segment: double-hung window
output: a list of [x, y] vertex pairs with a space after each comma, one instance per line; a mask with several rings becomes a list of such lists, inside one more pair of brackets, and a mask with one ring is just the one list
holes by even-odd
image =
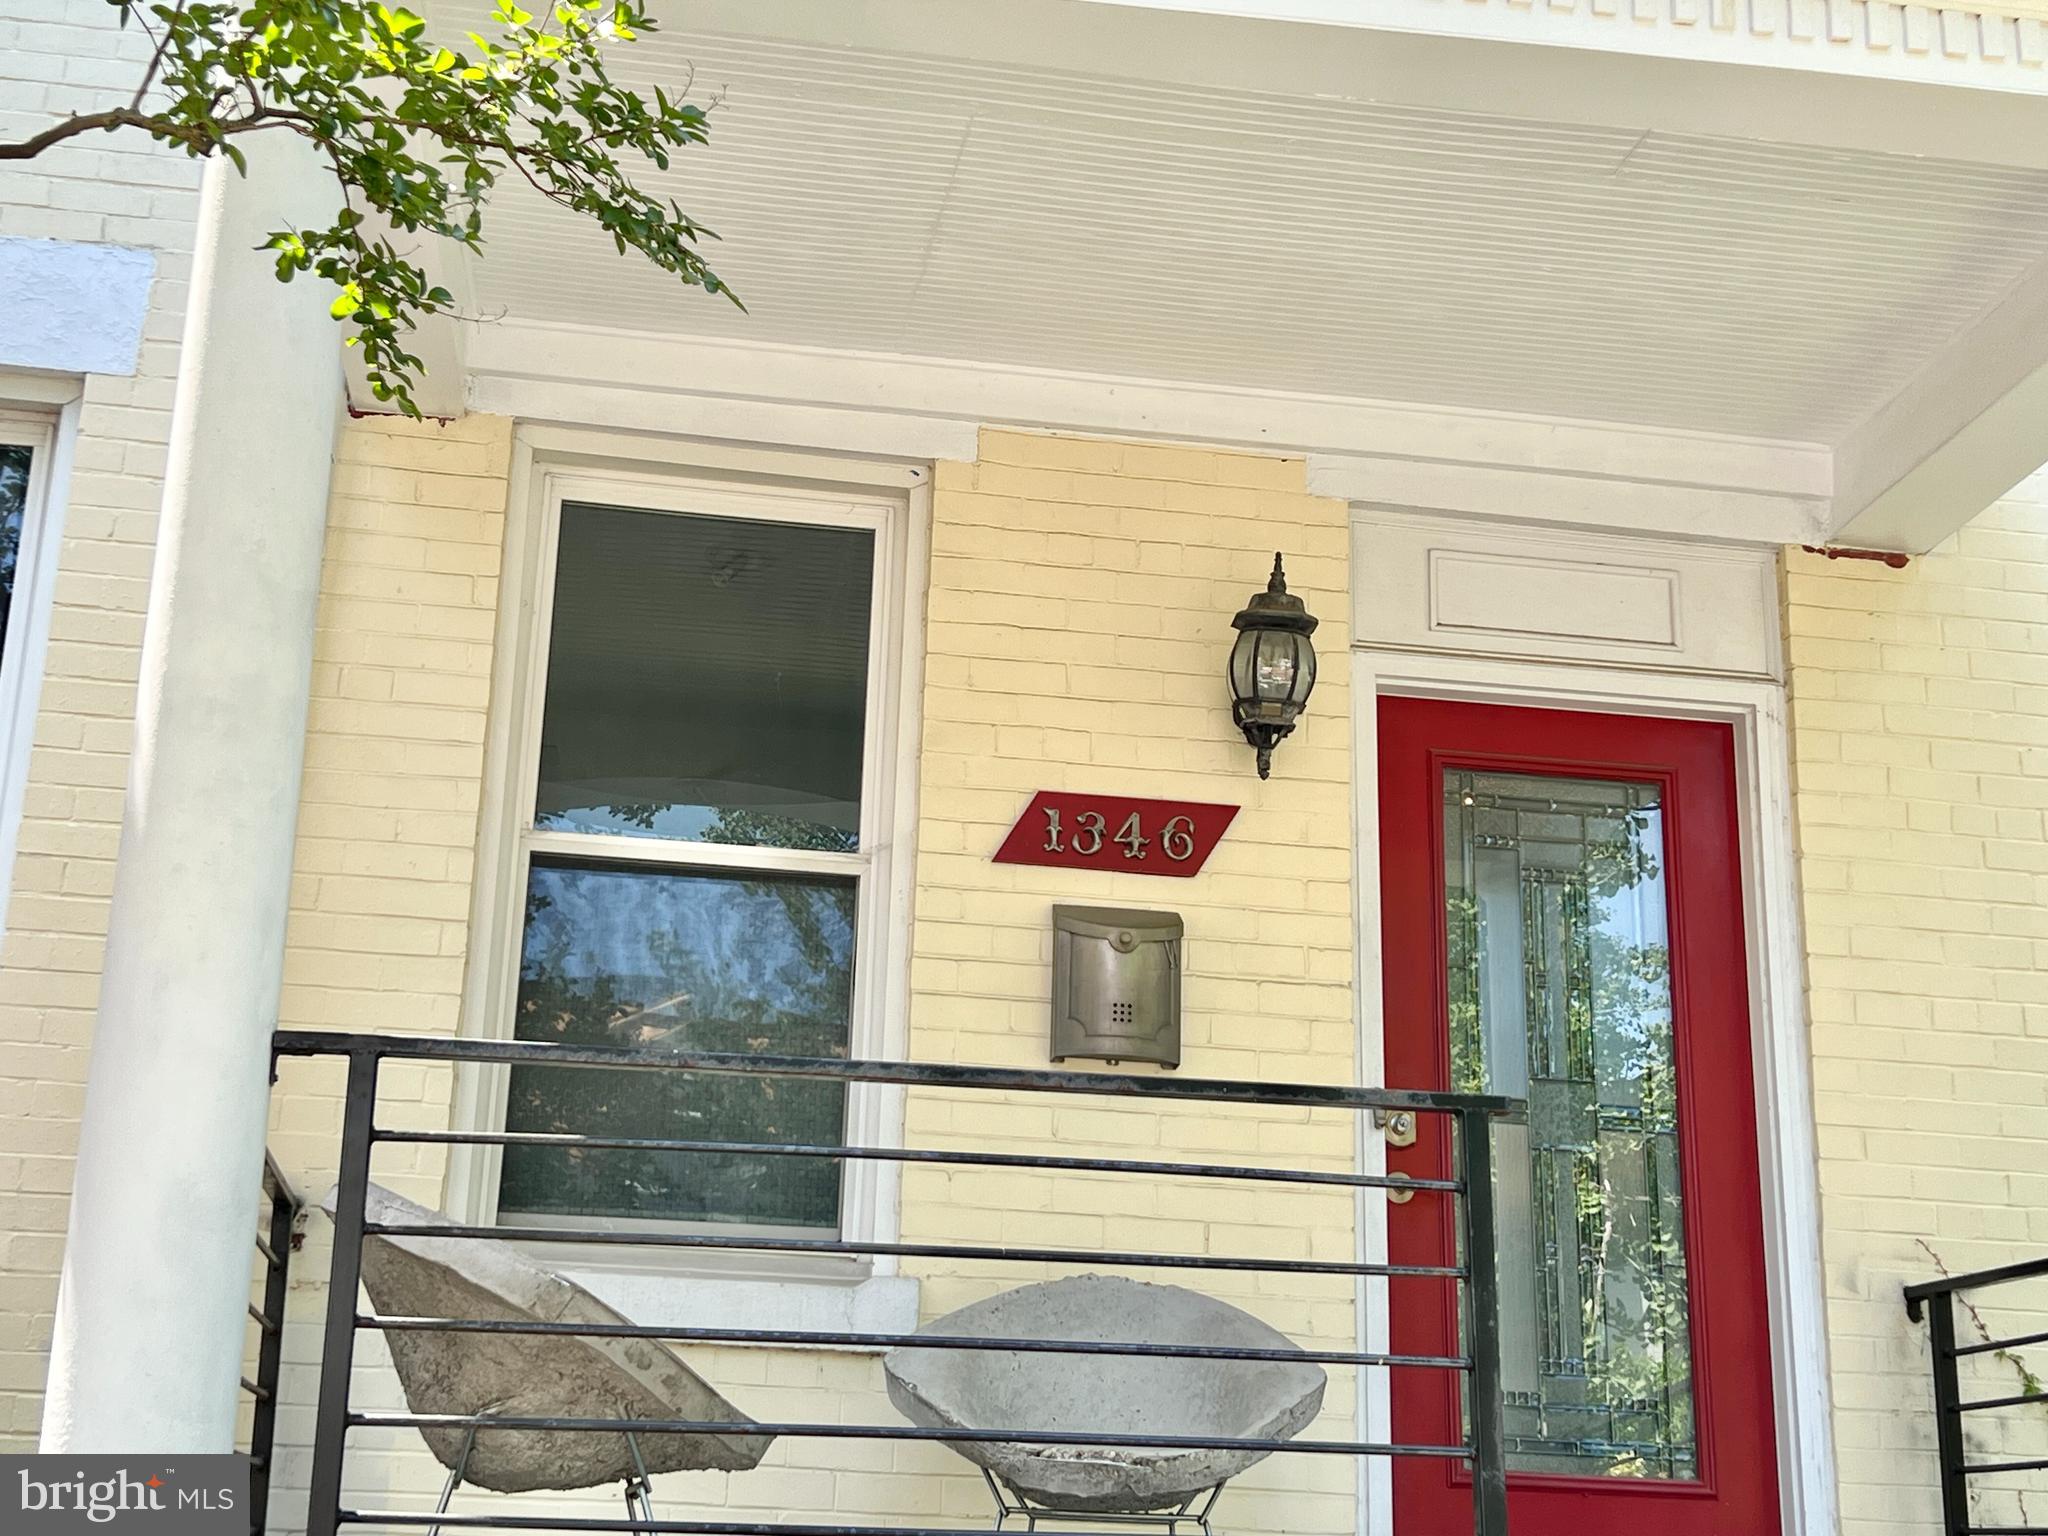
[[[894, 920], [884, 865], [892, 840], [902, 507], [881, 497], [844, 499], [652, 478], [550, 483], [543, 519], [516, 862], [516, 979], [500, 990], [514, 1039], [560, 1044], [833, 1057], [872, 1052], [885, 992], [876, 977]], [[847, 1136], [848, 1093], [836, 1082], [755, 1076], [520, 1065], [504, 1075], [506, 1131], [697, 1142], [707, 1150], [580, 1149], [514, 1141], [498, 1166], [498, 1219], [511, 1224], [686, 1228], [817, 1236], [839, 1230], [848, 1196], [837, 1159], [747, 1151], [750, 1146], [836, 1146]]]

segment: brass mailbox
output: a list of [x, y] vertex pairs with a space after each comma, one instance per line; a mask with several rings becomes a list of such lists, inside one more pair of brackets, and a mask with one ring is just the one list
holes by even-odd
[[1171, 912], [1056, 905], [1053, 910], [1054, 937], [1051, 1058], [1055, 1063], [1072, 1058], [1147, 1061], [1177, 1068], [1182, 1054], [1180, 1013], [1182, 918]]

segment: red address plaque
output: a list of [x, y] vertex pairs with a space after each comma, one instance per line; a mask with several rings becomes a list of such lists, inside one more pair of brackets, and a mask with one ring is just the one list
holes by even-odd
[[1198, 873], [1238, 812], [1238, 806], [1123, 797], [1075, 792], [1039, 791], [994, 854], [994, 862], [1054, 867], [1099, 869], [1168, 877], [1190, 877]]

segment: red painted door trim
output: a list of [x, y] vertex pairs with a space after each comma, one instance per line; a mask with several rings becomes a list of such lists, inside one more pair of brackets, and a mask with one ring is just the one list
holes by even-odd
[[[1685, 1208], [1700, 1479], [1696, 1483], [1511, 1474], [1508, 1505], [1513, 1536], [1778, 1536], [1781, 1524], [1732, 729], [1704, 722], [1389, 697], [1378, 712], [1385, 1058], [1389, 1085], [1429, 1090], [1448, 1087], [1449, 1047], [1441, 784], [1446, 768], [1620, 778], [1663, 785], [1681, 1175]], [[1470, 1528], [1470, 1480], [1461, 1464], [1397, 1458], [1393, 1475], [1398, 1530], [1429, 1535]], [[1391, 1342], [1396, 1353], [1455, 1353], [1455, 1304], [1447, 1282], [1414, 1278], [1389, 1280]], [[1391, 1373], [1394, 1441], [1450, 1443], [1459, 1437], [1458, 1387], [1449, 1372], [1409, 1369]], [[1396, 1264], [1449, 1262], [1453, 1212], [1448, 1197], [1420, 1192], [1406, 1205], [1389, 1205], [1389, 1255]], [[1415, 1147], [1389, 1151], [1389, 1168], [1420, 1177], [1447, 1177], [1451, 1155], [1445, 1133], [1426, 1115]]]

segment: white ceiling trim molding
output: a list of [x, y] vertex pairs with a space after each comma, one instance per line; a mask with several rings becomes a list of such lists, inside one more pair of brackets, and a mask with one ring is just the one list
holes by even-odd
[[1308, 457], [1312, 488], [1322, 494], [1439, 512], [1762, 544], [1812, 541], [1826, 528], [1833, 459], [1824, 447], [1636, 427], [938, 360], [507, 321], [475, 326], [467, 348], [472, 408], [522, 419], [899, 458], [972, 460], [982, 424], [1202, 443]]
[[1090, 0], [1124, 7], [1585, 48], [2037, 92], [2048, 88], [2048, 5], [2038, 0], [1976, 0], [1958, 5], [1907, 4], [1896, 0], [1545, 0], [1310, 0]]
[[[1934, 17], [1936, 8], [1872, 0], [1691, 0], [1702, 14], [1724, 7], [1788, 19], [1759, 34], [1667, 19], [1688, 0], [1233, 0], [894, 0], [888, 5], [818, 5], [815, 0], [699, 0], [688, 10], [688, 32], [810, 41], [837, 48], [965, 58], [1024, 70], [1085, 68], [1164, 83], [1528, 117], [1599, 126], [1628, 122], [1649, 130], [2037, 168], [2048, 166], [2048, 146], [2039, 133], [2048, 94], [2048, 69], [2026, 61], [2017, 37], [2006, 61], [1836, 41], [1834, 15], [1852, 9], [1878, 39], [1894, 14], [1903, 40], [1907, 11]], [[1830, 17], [1811, 39], [1791, 34], [1790, 13]], [[1292, 14], [1341, 6], [1356, 18], [1347, 26]], [[1934, 81], [1979, 88], [1965, 96], [1923, 88]]]

